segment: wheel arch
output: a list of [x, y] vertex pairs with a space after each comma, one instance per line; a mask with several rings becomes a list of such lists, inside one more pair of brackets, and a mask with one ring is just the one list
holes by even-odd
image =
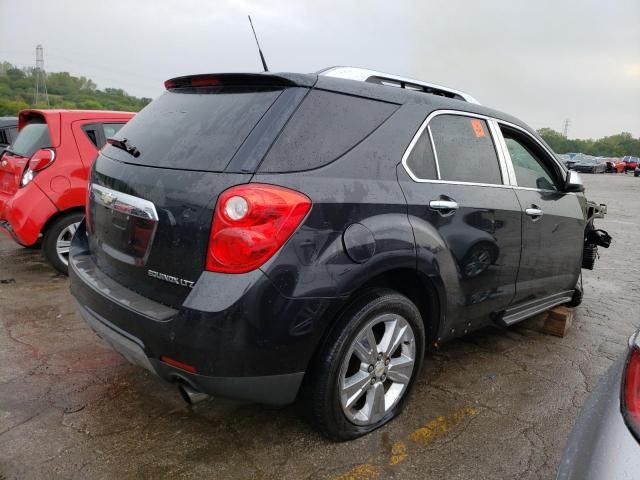
[[64, 210], [58, 211], [48, 219], [43, 226], [40, 233], [43, 237], [54, 222], [55, 223], [59, 218], [60, 218], [66, 215], [74, 213], [80, 213], [84, 214], [84, 206], [78, 206], [76, 207], [72, 207]]

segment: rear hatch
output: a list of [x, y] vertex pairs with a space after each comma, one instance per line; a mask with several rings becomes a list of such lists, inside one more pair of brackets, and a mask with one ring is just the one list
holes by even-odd
[[44, 117], [40, 115], [31, 114], [28, 120], [22, 127], [18, 135], [13, 144], [8, 147], [0, 162], [0, 193], [7, 195], [12, 195], [17, 191], [20, 186], [21, 179], [27, 164], [32, 155], [39, 149], [53, 147], [48, 126]]
[[287, 79], [266, 75], [224, 76], [190, 77], [167, 82], [169, 89], [126, 124], [100, 153], [91, 171], [88, 220], [89, 245], [92, 257], [100, 269], [119, 283], [151, 299], [173, 307], [179, 307], [204, 269], [213, 212], [218, 195], [230, 186], [249, 182], [256, 166], [308, 90]]

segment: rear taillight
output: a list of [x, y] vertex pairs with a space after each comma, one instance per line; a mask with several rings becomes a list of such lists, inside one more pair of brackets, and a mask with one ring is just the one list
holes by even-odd
[[23, 174], [21, 181], [21, 186], [23, 187], [31, 182], [38, 172], [46, 168], [52, 164], [56, 157], [54, 149], [46, 148], [48, 149], [41, 149], [35, 152], [31, 157]]
[[640, 347], [636, 336], [636, 340], [632, 348], [626, 363], [623, 377], [622, 400], [622, 411], [629, 427], [638, 439], [640, 439]]
[[278, 186], [262, 184], [247, 184], [230, 188], [220, 195], [216, 204], [210, 236], [206, 264], [206, 270], [227, 273], [244, 273], [257, 268], [274, 255], [300, 225], [311, 207], [311, 200], [302, 193]]

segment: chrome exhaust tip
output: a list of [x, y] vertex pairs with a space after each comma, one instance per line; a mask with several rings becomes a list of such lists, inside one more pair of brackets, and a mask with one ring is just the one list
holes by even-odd
[[196, 390], [188, 385], [182, 384], [178, 384], [178, 390], [180, 394], [187, 404], [193, 405], [209, 398], [208, 394]]

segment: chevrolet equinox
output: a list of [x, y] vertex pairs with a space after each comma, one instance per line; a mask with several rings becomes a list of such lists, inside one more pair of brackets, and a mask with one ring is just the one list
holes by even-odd
[[579, 282], [582, 264], [591, 269], [604, 233], [593, 228], [593, 218], [603, 215], [606, 209], [586, 200], [578, 173], [568, 172], [536, 132], [515, 118], [479, 105], [471, 96], [448, 88], [363, 69], [334, 67], [315, 74], [212, 74], [181, 77], [165, 81], [166, 91], [107, 141], [94, 163], [90, 175], [85, 218], [74, 237], [69, 256], [71, 287], [80, 314], [96, 333], [130, 361], [177, 385], [187, 402], [215, 395], [279, 405], [302, 401], [312, 423], [331, 439], [346, 440], [368, 433], [397, 416], [406, 403], [427, 348], [491, 323], [507, 326], [560, 304], [579, 304], [582, 293]]

